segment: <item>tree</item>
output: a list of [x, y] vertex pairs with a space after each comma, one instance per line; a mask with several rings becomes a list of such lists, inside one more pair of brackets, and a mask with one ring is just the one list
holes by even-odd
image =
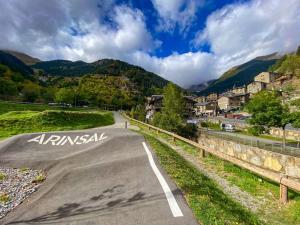
[[0, 95], [3, 95], [5, 97], [6, 101], [8, 96], [12, 96], [17, 94], [17, 87], [15, 83], [13, 81], [5, 79], [0, 77]]
[[264, 127], [268, 127], [266, 128], [275, 127], [282, 128], [283, 132], [283, 141], [284, 147], [286, 142], [285, 133], [285, 129], [286, 125], [294, 121], [294, 119], [290, 114], [287, 106], [281, 104], [281, 101], [278, 96], [276, 92], [262, 91], [257, 94], [254, 97], [246, 106], [247, 111], [252, 114], [252, 116], [249, 123], [261, 128], [263, 131]]
[[161, 113], [156, 113], [154, 116], [153, 120], [153, 124], [167, 130], [178, 133], [178, 132], [182, 126], [183, 122], [182, 114], [183, 114], [184, 107], [183, 96], [181, 90], [175, 85], [171, 83], [167, 83], [169, 84], [164, 88], [164, 96], [162, 104], [163, 106]]
[[56, 92], [55, 97], [55, 101], [59, 103], [65, 103], [72, 104], [74, 100], [75, 93], [74, 92], [71, 88], [61, 88]]
[[39, 98], [40, 96], [40, 89], [41, 89], [39, 85], [34, 83], [30, 81], [27, 81], [24, 85], [22, 92], [24, 100], [26, 101], [33, 102]]

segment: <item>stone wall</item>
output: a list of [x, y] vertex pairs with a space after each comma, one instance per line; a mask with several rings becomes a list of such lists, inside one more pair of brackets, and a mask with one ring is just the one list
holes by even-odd
[[[300, 139], [300, 131], [292, 130], [286, 130], [286, 138], [289, 139], [299, 141]], [[283, 133], [282, 129], [277, 128], [273, 128], [270, 130], [270, 134], [275, 137], [279, 137], [281, 138], [283, 137]]]
[[273, 152], [250, 146], [236, 143], [231, 141], [224, 140], [219, 138], [211, 137], [207, 137], [203, 135], [198, 140], [199, 143], [205, 147], [209, 148], [213, 150], [218, 151], [233, 157], [247, 162], [262, 168], [267, 169], [284, 174], [288, 176], [296, 178], [300, 178], [300, 158], [296, 157]]

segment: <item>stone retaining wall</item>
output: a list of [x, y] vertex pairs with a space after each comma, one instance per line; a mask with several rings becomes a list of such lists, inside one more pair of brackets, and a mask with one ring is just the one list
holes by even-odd
[[279, 172], [288, 176], [296, 178], [300, 178], [300, 158], [273, 152], [250, 146], [236, 143], [231, 141], [224, 140], [219, 138], [211, 137], [207, 137], [203, 135], [197, 140], [200, 144], [206, 147], [223, 153], [238, 159], [245, 161], [262, 168], [269, 169], [276, 172]]

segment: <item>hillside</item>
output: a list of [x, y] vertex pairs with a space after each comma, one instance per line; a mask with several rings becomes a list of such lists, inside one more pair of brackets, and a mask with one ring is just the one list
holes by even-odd
[[80, 77], [86, 75], [94, 74], [106, 76], [120, 76], [128, 78], [135, 86], [135, 87], [145, 95], [155, 94], [154, 89], [157, 88], [163, 88], [168, 82], [168, 81], [153, 73], [147, 71], [140, 67], [128, 64], [128, 63], [118, 60], [107, 59], [103, 59], [92, 63], [88, 63], [81, 61], [76, 61], [74, 62], [66, 60], [57, 60], [42, 62], [40, 62], [32, 66], [35, 70], [36, 69], [42, 70], [45, 74], [52, 76], [67, 77]]
[[66, 60], [56, 60], [44, 62], [38, 62], [30, 67], [25, 64], [15, 56], [7, 52], [0, 51], [0, 99], [17, 101], [36, 102], [46, 103], [51, 102], [64, 103], [78, 105], [83, 105], [98, 106], [104, 108], [124, 108], [128, 109], [139, 104], [143, 104], [145, 97], [154, 94], [161, 93], [163, 87], [169, 82], [153, 73], [147, 71], [140, 67], [134, 66], [118, 60], [105, 59], [90, 63], [79, 61], [74, 62]]
[[258, 57], [252, 60], [238, 66], [232, 68], [227, 71], [219, 78], [210, 84], [203, 90], [197, 93], [200, 95], [206, 95], [212, 92], [222, 93], [227, 90], [232, 88], [234, 86], [240, 86], [247, 85], [252, 82], [255, 76], [261, 72], [267, 71], [269, 67], [276, 63], [278, 57], [275, 53], [270, 55]]
[[16, 57], [6, 52], [2, 51], [0, 51], [0, 64], [5, 66], [9, 67], [12, 71], [17, 72], [25, 76], [29, 76], [33, 74], [34, 73], [32, 68], [23, 63], [23, 62]]
[[19, 52], [15, 51], [7, 50], [2, 50], [2, 51], [14, 56], [15, 57], [17, 58], [25, 64], [29, 66], [37, 63], [41, 61], [40, 59], [32, 57], [24, 53]]

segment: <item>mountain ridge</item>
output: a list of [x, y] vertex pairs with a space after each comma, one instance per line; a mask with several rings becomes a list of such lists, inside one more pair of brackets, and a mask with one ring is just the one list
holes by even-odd
[[224, 73], [217, 79], [210, 83], [206, 88], [201, 90], [196, 93], [199, 95], [207, 95], [212, 92], [221, 93], [226, 91], [236, 86], [242, 86], [247, 85], [252, 82], [255, 76], [262, 72], [267, 71], [269, 67], [275, 64], [280, 57], [276, 52], [271, 54], [257, 57], [249, 61], [231, 68]]

